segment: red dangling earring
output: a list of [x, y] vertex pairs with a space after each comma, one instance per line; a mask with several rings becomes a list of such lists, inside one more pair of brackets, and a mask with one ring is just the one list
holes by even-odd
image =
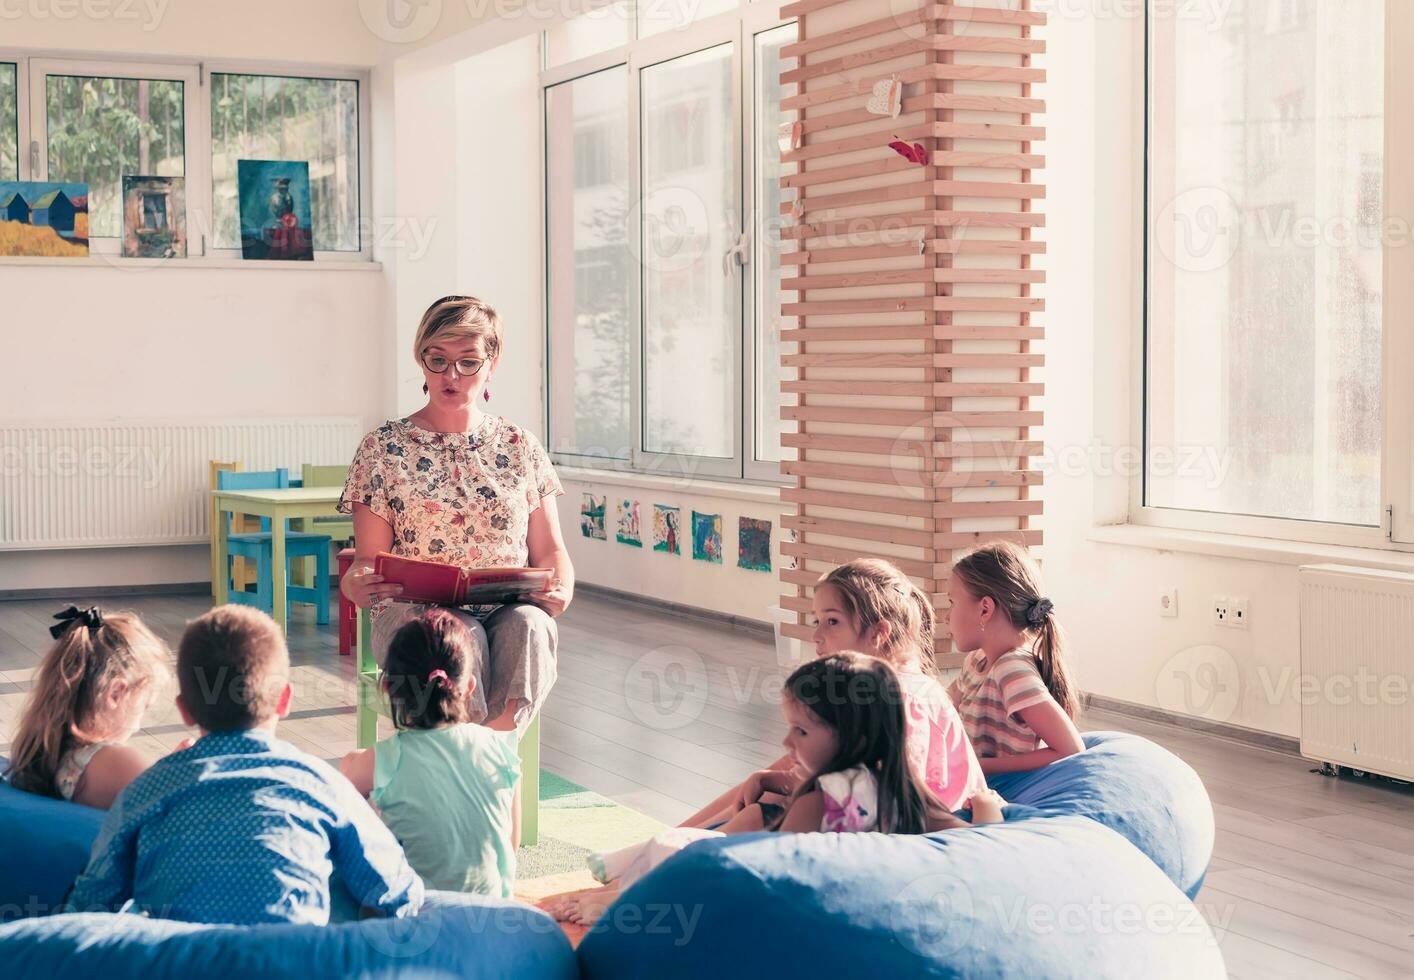
[[490, 396], [489, 390], [489, 386], [483, 389], [483, 400], [489, 402]]
[[428, 385], [425, 381], [422, 387], [423, 394], [427, 394], [429, 391]]

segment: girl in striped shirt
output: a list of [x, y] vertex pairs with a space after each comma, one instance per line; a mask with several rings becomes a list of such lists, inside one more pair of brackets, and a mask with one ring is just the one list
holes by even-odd
[[959, 677], [948, 687], [985, 774], [1037, 769], [1085, 749], [1073, 720], [1078, 700], [1065, 663], [1062, 633], [1050, 600], [1043, 596], [1039, 570], [1024, 549], [1004, 541], [977, 548], [956, 562], [950, 580], [949, 629], [958, 648], [968, 652]]

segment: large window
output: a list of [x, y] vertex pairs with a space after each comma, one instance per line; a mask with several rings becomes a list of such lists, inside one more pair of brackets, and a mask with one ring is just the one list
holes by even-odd
[[701, 22], [677, 31], [661, 31], [619, 6], [580, 28], [559, 27], [545, 36], [546, 229], [550, 445], [561, 460], [716, 477], [779, 479], [780, 178], [779, 145], [781, 48], [795, 39], [795, 25], [779, 25], [771, 9], [722, 3], [690, 10], [662, 5], [657, 12]]
[[361, 93], [359, 79], [329, 75], [232, 73], [191, 64], [17, 57], [0, 61], [0, 179], [87, 185], [87, 236], [93, 253], [118, 253], [123, 229], [122, 193], [125, 176], [184, 177], [188, 257], [232, 258], [241, 256], [237, 199], [237, 162], [242, 159], [308, 161], [315, 258], [364, 257], [371, 253], [361, 220], [366, 175], [362, 173]]
[[1149, 20], [1145, 395], [1145, 462], [1142, 509], [1153, 523], [1368, 542], [1382, 539], [1392, 463], [1409, 460], [1409, 446], [1385, 443], [1384, 421], [1393, 393], [1384, 382], [1383, 330], [1394, 326], [1384, 298], [1385, 266], [1408, 241], [1391, 242], [1384, 201], [1387, 135], [1404, 125], [1386, 95], [1386, 0], [1237, 0], [1217, 27], [1198, 19], [1152, 13]]
[[639, 262], [642, 279], [644, 352], [644, 452], [723, 458], [734, 457], [741, 300], [736, 266], [722, 259], [737, 242], [731, 220], [737, 199], [731, 45], [718, 46], [646, 67], [641, 73], [642, 195]]
[[212, 73], [210, 83], [212, 174], [215, 208], [215, 248], [239, 249], [240, 237], [237, 189], [237, 161], [241, 159], [308, 161], [314, 248], [318, 251], [360, 251], [358, 84], [355, 80], [244, 74]]
[[547, 169], [549, 270], [548, 295], [551, 344], [548, 358], [552, 437], [562, 448], [590, 457], [628, 460], [632, 444], [630, 386], [632, 335], [630, 331], [629, 254], [625, 240], [625, 223], [629, 211], [627, 69], [621, 65], [556, 85], [546, 91], [547, 158], [555, 163]]
[[45, 154], [47, 162], [47, 180], [88, 185], [88, 238], [115, 239], [122, 235], [122, 200], [124, 175], [185, 177], [186, 135], [185, 82], [178, 79], [45, 74]]
[[18, 128], [18, 73], [16, 64], [0, 62], [0, 180], [18, 180], [19, 133]]

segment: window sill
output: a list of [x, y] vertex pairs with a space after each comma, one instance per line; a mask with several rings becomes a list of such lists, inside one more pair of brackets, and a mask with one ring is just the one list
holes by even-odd
[[779, 487], [751, 484], [654, 475], [565, 465], [556, 465], [556, 471], [561, 477], [575, 482], [664, 491], [716, 498], [780, 505]]
[[273, 261], [193, 257], [168, 259], [126, 258], [114, 254], [91, 254], [86, 258], [66, 258], [31, 256], [0, 256], [0, 267], [15, 266], [43, 266], [86, 269], [101, 268], [129, 269], [166, 268], [197, 270], [236, 269], [253, 269], [263, 271], [317, 271], [376, 272], [382, 270], [382, 262], [357, 260]]
[[1335, 563], [1414, 573], [1414, 553], [1380, 549], [1309, 543], [1234, 534], [1163, 528], [1131, 524], [1093, 526], [1086, 537], [1091, 542], [1285, 565]]

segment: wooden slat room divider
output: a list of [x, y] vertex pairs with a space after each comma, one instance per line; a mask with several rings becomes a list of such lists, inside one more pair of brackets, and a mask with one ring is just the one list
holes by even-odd
[[[1045, 48], [1037, 34], [1046, 19], [1025, 0], [937, 4], [906, 0], [801, 0], [782, 9], [799, 20], [798, 42], [786, 47], [781, 150], [786, 167], [782, 266], [785, 327], [782, 418], [796, 427], [782, 438], [796, 458], [781, 465], [793, 483], [782, 490], [784, 552], [795, 566], [782, 569], [783, 606], [799, 614], [785, 632], [808, 640], [809, 587], [833, 564], [864, 555], [889, 558], [923, 587], [945, 618], [947, 576], [955, 554], [984, 541], [1002, 538], [1037, 546], [1041, 444], [1032, 434], [1043, 418], [1034, 401], [1044, 390], [1031, 373], [1041, 365], [1043, 299], [1032, 293], [1045, 277], [1034, 261], [1046, 248], [1037, 236], [1045, 218], [1032, 207], [1045, 191], [1032, 175], [1045, 164], [1035, 147], [1044, 137], [1044, 102], [1032, 92], [1045, 73], [1033, 63]], [[944, 626], [935, 652], [941, 667], [959, 663]]]

